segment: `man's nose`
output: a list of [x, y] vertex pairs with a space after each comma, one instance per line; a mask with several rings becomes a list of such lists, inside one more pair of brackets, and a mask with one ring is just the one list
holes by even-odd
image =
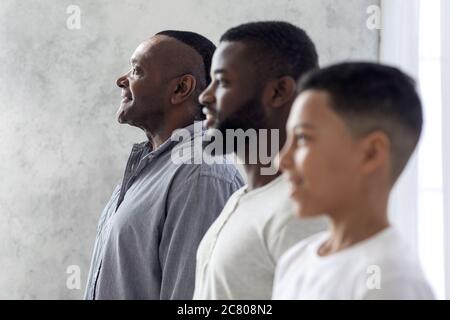
[[212, 84], [210, 84], [199, 96], [199, 103], [202, 105], [209, 105], [215, 102], [215, 98], [213, 93], [212, 90]]
[[120, 77], [116, 80], [116, 85], [121, 88], [126, 88], [130, 85], [129, 84], [128, 80], [127, 75], [124, 75]]

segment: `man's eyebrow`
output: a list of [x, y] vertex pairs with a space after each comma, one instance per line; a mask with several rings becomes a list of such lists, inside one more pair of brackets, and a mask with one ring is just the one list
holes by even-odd
[[134, 64], [138, 61], [134, 58], [131, 58], [130, 60], [130, 64]]
[[213, 73], [214, 75], [219, 74], [223, 74], [228, 72], [224, 69], [216, 69], [216, 71], [215, 69]]

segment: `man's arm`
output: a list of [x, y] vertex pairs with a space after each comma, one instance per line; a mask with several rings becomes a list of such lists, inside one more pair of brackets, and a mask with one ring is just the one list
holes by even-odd
[[161, 299], [192, 299], [195, 283], [196, 254], [198, 246], [205, 233], [220, 213], [231, 195], [242, 186], [242, 179], [238, 176], [231, 182], [224, 179], [206, 175], [194, 175], [180, 185], [175, 185], [169, 194], [167, 202], [167, 212], [162, 231], [159, 253], [162, 272]]

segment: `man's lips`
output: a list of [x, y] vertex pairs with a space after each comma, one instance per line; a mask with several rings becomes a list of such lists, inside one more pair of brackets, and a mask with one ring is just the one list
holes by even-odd
[[126, 108], [129, 107], [129, 103], [132, 99], [130, 94], [129, 96], [126, 92], [122, 92], [121, 96], [122, 100], [121, 101], [118, 109], [116, 113], [116, 114], [119, 118], [119, 122], [122, 123], [120, 119], [122, 114], [124, 113]]
[[205, 106], [202, 110], [206, 117], [206, 127], [209, 128], [213, 127], [213, 126], [216, 121], [216, 117], [213, 111], [210, 109], [206, 107]]
[[132, 99], [131, 94], [124, 92], [122, 92], [121, 97], [122, 97], [122, 101], [126, 100], [130, 100]]

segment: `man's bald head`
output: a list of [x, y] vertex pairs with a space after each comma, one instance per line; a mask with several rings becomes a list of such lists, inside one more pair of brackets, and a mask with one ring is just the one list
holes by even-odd
[[204, 79], [203, 64], [201, 58], [193, 49], [182, 43], [174, 39], [164, 36], [153, 36], [153, 37], [145, 41], [140, 45], [142, 54], [142, 62], [149, 66], [153, 66], [156, 70], [156, 65], [161, 72], [162, 80], [170, 79], [185, 74], [192, 74], [195, 76], [203, 76]]
[[[166, 121], [162, 119], [172, 119], [184, 117], [183, 122], [203, 119], [204, 115], [198, 102], [198, 96], [208, 85], [210, 81], [210, 64], [215, 47], [209, 40], [195, 33], [180, 31], [164, 31], [155, 35], [138, 46], [131, 57], [131, 70], [117, 80], [117, 84], [122, 90], [122, 101], [118, 113], [119, 122], [141, 127], [155, 128]], [[189, 120], [189, 116], [194, 117]]]
[[210, 75], [210, 71], [212, 58], [216, 47], [211, 41], [204, 37], [196, 33], [187, 31], [166, 30], [158, 33], [154, 36], [162, 35], [178, 40], [191, 48], [196, 51], [201, 58], [203, 63], [205, 78], [207, 86], [211, 80]]
[[[161, 75], [161, 81], [165, 82], [176, 77], [187, 74], [194, 76], [196, 80], [196, 87], [193, 93], [192, 100], [197, 104], [199, 94], [210, 84], [210, 67], [213, 54], [216, 46], [210, 41], [202, 36], [192, 32], [170, 30], [160, 32], [155, 35], [141, 44], [142, 48], [143, 56], [145, 62], [154, 66], [157, 65]], [[202, 118], [204, 117], [201, 111], [201, 106], [198, 107], [198, 117]]]

